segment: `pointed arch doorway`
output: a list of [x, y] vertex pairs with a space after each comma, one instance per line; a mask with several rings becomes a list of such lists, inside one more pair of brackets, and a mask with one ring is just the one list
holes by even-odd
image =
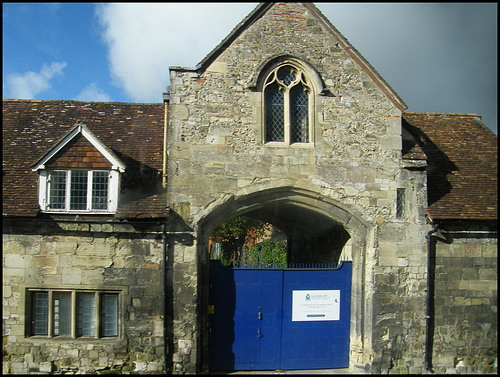
[[[358, 304], [351, 305], [351, 298], [358, 296], [358, 289], [352, 289], [353, 273], [353, 259], [358, 261], [363, 242], [358, 242], [364, 231], [364, 225], [344, 209], [307, 191], [286, 188], [253, 194], [215, 209], [205, 220], [204, 225], [207, 231], [232, 215], [243, 215], [257, 218], [275, 225], [286, 232], [288, 243], [288, 262], [299, 268], [293, 268], [289, 265], [282, 268], [225, 268], [215, 261], [210, 261], [208, 303], [208, 358], [210, 370], [255, 370], [343, 368], [349, 365], [352, 307], [358, 312]], [[321, 268], [318, 264], [327, 264], [328, 268]], [[356, 272], [353, 280], [360, 280]]]

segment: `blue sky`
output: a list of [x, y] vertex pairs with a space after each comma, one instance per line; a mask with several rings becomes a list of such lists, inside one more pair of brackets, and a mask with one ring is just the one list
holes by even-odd
[[[59, 3], [3, 3], [3, 98], [63, 99], [91, 101], [160, 102], [169, 82], [168, 66], [195, 66], [255, 7], [257, 3]], [[475, 113], [482, 116], [485, 124], [497, 134], [497, 3], [316, 3], [317, 7], [371, 64], [408, 105], [408, 111], [466, 113]]]

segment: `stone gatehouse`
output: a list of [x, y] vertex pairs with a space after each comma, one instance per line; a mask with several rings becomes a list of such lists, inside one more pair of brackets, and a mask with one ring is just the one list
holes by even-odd
[[210, 372], [209, 309], [209, 235], [218, 224], [241, 214], [274, 224], [286, 233], [289, 262], [352, 262], [349, 352], [349, 369], [368, 373], [495, 372], [497, 355], [497, 138], [475, 114], [407, 113], [405, 103], [330, 22], [310, 3], [261, 3], [195, 68], [170, 67], [170, 86], [162, 104], [88, 103], [72, 101], [37, 101], [3, 100], [3, 169], [4, 373], [88, 373], [98, 371], [192, 373]]

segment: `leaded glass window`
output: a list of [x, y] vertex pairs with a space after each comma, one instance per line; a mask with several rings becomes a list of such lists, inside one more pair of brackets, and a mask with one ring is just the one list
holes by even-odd
[[59, 336], [70, 337], [80, 337], [84, 336], [97, 337], [119, 337], [119, 293], [111, 291], [88, 291], [53, 289], [44, 290], [30, 289], [28, 296], [31, 301], [30, 319], [27, 331], [33, 336], [44, 336], [55, 337]]
[[268, 75], [264, 85], [264, 100], [265, 142], [283, 142], [287, 144], [300, 143], [310, 143], [311, 134], [310, 130], [311, 124], [310, 116], [311, 98], [311, 88], [303, 72], [294, 66], [289, 64], [285, 64], [278, 67]]
[[88, 172], [86, 171], [73, 170], [71, 173], [71, 183], [70, 206], [70, 210], [87, 210], [87, 198]]
[[92, 182], [92, 210], [107, 210], [108, 194], [108, 173], [103, 171], [94, 171], [92, 175], [93, 175]]
[[54, 209], [64, 209], [66, 200], [66, 171], [53, 171], [51, 175], [49, 183], [50, 185], [50, 193], [49, 208]]
[[70, 170], [57, 170], [49, 172], [48, 187], [48, 207], [50, 210], [93, 211], [104, 211], [108, 210], [109, 198], [109, 183], [110, 171]]
[[406, 216], [406, 200], [405, 189], [403, 188], [399, 188], [397, 189], [396, 208], [396, 217], [399, 219], [404, 219]]
[[267, 88], [265, 93], [266, 113], [266, 141], [277, 141], [284, 142], [284, 96], [277, 83], [273, 83]]
[[95, 293], [78, 293], [78, 336], [95, 336]]
[[54, 336], [67, 336], [71, 335], [71, 292], [54, 292]]
[[309, 115], [308, 94], [301, 86], [296, 86], [290, 91], [291, 105], [291, 143], [299, 142], [303, 143], [308, 142], [309, 120], [308, 122]]
[[48, 292], [33, 292], [32, 297], [32, 335], [48, 335]]
[[118, 294], [103, 294], [101, 297], [101, 335], [105, 337], [110, 337], [118, 335]]

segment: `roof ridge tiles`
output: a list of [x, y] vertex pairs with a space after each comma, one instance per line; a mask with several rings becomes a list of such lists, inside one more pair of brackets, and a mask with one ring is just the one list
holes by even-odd
[[86, 104], [105, 104], [107, 105], [116, 104], [143, 105], [159, 105], [164, 102], [142, 102], [120, 101], [84, 101], [80, 100], [58, 99], [49, 100], [31, 99], [19, 99], [11, 98], [9, 99], [3, 99], [3, 102], [28, 102], [39, 103], [44, 102], [42, 103], [53, 102], [70, 102]]
[[477, 117], [481, 118], [481, 116], [475, 113], [455, 113], [435, 112], [425, 112], [407, 111], [403, 111], [403, 117], [405, 114], [412, 115], [412, 114], [419, 115], [423, 115], [421, 114], [428, 115], [442, 115], [447, 116], [445, 115], [456, 116], [468, 116]]
[[42, 102], [45, 100], [29, 99], [20, 99], [10, 98], [5, 99], [4, 97], [3, 102], [23, 102], [21, 101], [28, 102]]

